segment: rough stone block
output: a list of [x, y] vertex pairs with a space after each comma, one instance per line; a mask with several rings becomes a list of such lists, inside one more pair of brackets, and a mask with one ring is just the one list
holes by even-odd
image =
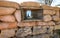
[[48, 26], [43, 26], [43, 29], [45, 29], [45, 33], [51, 33], [53, 30], [53, 26], [46, 25]]
[[43, 18], [44, 21], [51, 21], [52, 19], [53, 18], [49, 15], [45, 15]]
[[33, 29], [33, 35], [42, 34], [40, 33], [45, 33], [45, 30], [40, 26], [34, 26]]
[[21, 28], [17, 31], [16, 36], [17, 37], [23, 37], [31, 34], [32, 32], [31, 31], [31, 27], [23, 27], [25, 28]]
[[14, 16], [12, 15], [7, 15], [3, 16], [0, 16], [0, 20], [3, 22], [15, 22], [16, 21]]
[[29, 35], [27, 36], [25, 37], [27, 38], [33, 38], [33, 36]]
[[21, 22], [21, 11], [20, 10], [16, 10], [15, 14], [14, 14], [17, 21], [20, 22]]
[[8, 15], [13, 14], [16, 9], [14, 8], [2, 7], [0, 7], [0, 15]]
[[42, 38], [42, 35], [38, 34], [39, 35], [34, 35], [33, 38]]
[[49, 38], [49, 35], [47, 34], [41, 34], [37, 35], [34, 35], [33, 38]]

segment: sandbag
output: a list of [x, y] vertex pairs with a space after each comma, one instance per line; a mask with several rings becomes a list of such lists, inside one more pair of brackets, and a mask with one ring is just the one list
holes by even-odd
[[15, 22], [15, 19], [13, 15], [6, 15], [4, 16], [0, 16], [0, 20], [3, 22]]
[[11, 28], [10, 29], [12, 28], [16, 28], [17, 27], [17, 23], [16, 22], [10, 23], [1, 22], [0, 25], [0, 30]]
[[17, 22], [21, 22], [21, 11], [20, 10], [16, 10], [15, 14], [14, 14], [17, 21]]
[[4, 7], [0, 7], [0, 15], [9, 15], [14, 13], [16, 9], [14, 8], [10, 8]]
[[0, 1], [0, 7], [11, 7], [15, 8], [20, 9], [19, 4], [15, 2], [5, 1]]
[[34, 6], [39, 7], [41, 5], [39, 3], [35, 2], [25, 2], [21, 3], [21, 6], [28, 6], [26, 7], [31, 6], [31, 7]]

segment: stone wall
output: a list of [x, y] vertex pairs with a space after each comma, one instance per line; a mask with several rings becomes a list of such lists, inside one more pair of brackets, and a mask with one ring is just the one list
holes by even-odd
[[[28, 38], [36, 38], [36, 37], [40, 38], [42, 34], [42, 37], [45, 38], [49, 38], [49, 36], [53, 34], [53, 30], [58, 29], [60, 29], [59, 25], [60, 27], [60, 17], [59, 16], [60, 12], [59, 14], [60, 8], [54, 7], [43, 5], [42, 6], [38, 3], [32, 2], [25, 2], [20, 4], [20, 5], [14, 2], [2, 1], [0, 1], [0, 38], [26, 38], [24, 37]], [[43, 20], [41, 21], [35, 21], [37, 20], [33, 21], [25, 21], [21, 19], [23, 18], [21, 14], [22, 13], [21, 10], [22, 8], [27, 9], [25, 8], [29, 9], [36, 9], [43, 8]], [[25, 6], [25, 7], [24, 8], [24, 6]], [[36, 7], [34, 7], [34, 6], [35, 6]], [[32, 37], [32, 36], [33, 36], [34, 37]], [[33, 7], [33, 8], [32, 8], [32, 7]]]

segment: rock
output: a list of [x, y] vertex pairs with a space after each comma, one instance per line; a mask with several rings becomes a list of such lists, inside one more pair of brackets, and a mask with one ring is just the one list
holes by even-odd
[[49, 15], [45, 15], [43, 18], [44, 21], [51, 21], [52, 19], [53, 18]]
[[45, 29], [45, 33], [52, 33], [53, 30], [53, 26], [46, 25], [48, 26], [43, 26], [43, 29]]
[[17, 23], [16, 22], [12, 23], [7, 23], [3, 22], [5, 23], [0, 23], [0, 30], [5, 29], [12, 28], [16, 28], [17, 27]]
[[40, 33], [45, 33], [45, 29], [44, 29], [40, 26], [34, 26], [33, 29], [33, 35], [42, 34]]
[[5, 29], [7, 30], [2, 30], [1, 33], [2, 36], [9, 37], [13, 37], [15, 34], [15, 30], [13, 29]]
[[2, 7], [0, 7], [0, 15], [9, 15], [13, 14], [16, 9], [14, 8]]
[[14, 14], [17, 21], [20, 22], [21, 22], [21, 11], [20, 10], [16, 10], [15, 14]]
[[0, 20], [3, 22], [15, 22], [15, 19], [13, 15], [6, 15], [4, 16], [0, 16]]
[[29, 35], [27, 36], [25, 37], [27, 38], [33, 38], [33, 36]]
[[32, 32], [31, 31], [31, 27], [24, 27], [26, 28], [21, 28], [17, 31], [16, 36], [17, 37], [23, 37], [31, 34]]
[[39, 35], [34, 35], [33, 38], [42, 38], [42, 35], [38, 34]]
[[43, 14], [48, 15], [52, 15], [56, 14], [55, 10], [44, 10]]
[[50, 35], [46, 34], [37, 34], [39, 35], [34, 35], [33, 38], [49, 38]]
[[34, 26], [33, 29], [33, 35], [35, 35], [40, 34], [41, 26]]
[[53, 16], [53, 20], [56, 21], [60, 21], [60, 18], [57, 16]]
[[0, 7], [10, 7], [20, 9], [20, 8], [19, 4], [15, 2], [5, 1], [0, 1]]

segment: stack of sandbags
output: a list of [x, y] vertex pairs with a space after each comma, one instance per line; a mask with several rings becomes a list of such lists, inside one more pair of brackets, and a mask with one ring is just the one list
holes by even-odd
[[[2, 29], [13, 28], [17, 27], [17, 21], [16, 20], [17, 17], [15, 11], [16, 13], [19, 8], [20, 10], [19, 4], [14, 2], [4, 1], [0, 1], [0, 29]], [[18, 11], [18, 13], [19, 13], [19, 12]], [[15, 15], [14, 16], [14, 14], [15, 14]], [[16, 15], [16, 18], [15, 17]]]
[[[15, 30], [17, 26], [18, 21], [20, 21], [21, 17], [20, 19], [21, 16], [17, 14], [20, 14], [21, 13], [19, 9], [20, 9], [19, 4], [14, 2], [4, 1], [0, 1], [0, 27], [1, 33], [0, 34], [0, 38], [7, 38], [14, 37], [16, 32], [15, 31], [17, 30]], [[17, 20], [17, 18], [18, 18], [18, 19]]]

